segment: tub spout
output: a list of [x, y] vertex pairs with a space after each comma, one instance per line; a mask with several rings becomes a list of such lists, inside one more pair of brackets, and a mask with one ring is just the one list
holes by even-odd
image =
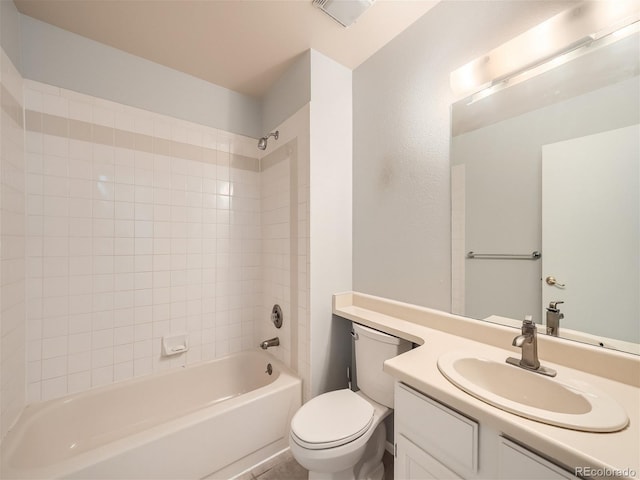
[[265, 350], [270, 347], [277, 346], [280, 344], [279, 337], [274, 337], [274, 338], [266, 340], [260, 343], [260, 347]]

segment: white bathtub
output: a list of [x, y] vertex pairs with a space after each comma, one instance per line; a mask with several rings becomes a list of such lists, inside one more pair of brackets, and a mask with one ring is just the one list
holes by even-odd
[[[95, 389], [83, 393], [28, 406], [2, 443], [0, 478], [157, 479], [229, 478], [279, 452], [287, 447], [290, 419], [301, 404], [301, 380], [270, 354], [259, 351], [248, 351], [205, 363]], [[271, 376], [266, 372], [268, 363], [273, 369]]]

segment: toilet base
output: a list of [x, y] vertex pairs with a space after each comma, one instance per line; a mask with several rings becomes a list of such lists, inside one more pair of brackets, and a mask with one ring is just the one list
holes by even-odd
[[384, 465], [381, 461], [377, 468], [372, 471], [366, 478], [368, 480], [383, 480], [385, 471]]
[[384, 476], [384, 467], [382, 459], [385, 450], [386, 434], [386, 428], [383, 420], [376, 428], [374, 432], [369, 439], [366, 447], [361, 459], [353, 466], [347, 469], [336, 472], [327, 472], [309, 471], [309, 480], [383, 480]]

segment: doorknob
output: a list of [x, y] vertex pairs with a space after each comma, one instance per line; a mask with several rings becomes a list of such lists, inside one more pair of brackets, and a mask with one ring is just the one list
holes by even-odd
[[555, 277], [551, 276], [547, 276], [545, 280], [548, 285], [555, 286], [562, 288], [563, 288], [567, 285], [559, 283], [558, 283]]

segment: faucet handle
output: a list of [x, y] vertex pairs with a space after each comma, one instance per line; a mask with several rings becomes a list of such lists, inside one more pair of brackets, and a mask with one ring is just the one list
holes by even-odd
[[559, 311], [559, 309], [557, 306], [564, 303], [564, 301], [551, 301], [549, 304], [548, 310], [555, 311]]
[[522, 334], [529, 335], [535, 335], [536, 331], [536, 324], [533, 322], [532, 315], [525, 315], [525, 317], [522, 323], [522, 329], [521, 327]]

